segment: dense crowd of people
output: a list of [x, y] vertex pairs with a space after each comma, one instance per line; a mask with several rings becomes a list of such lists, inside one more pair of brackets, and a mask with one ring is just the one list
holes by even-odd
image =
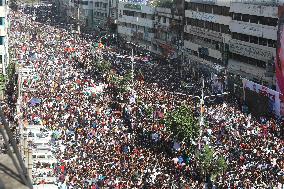
[[[58, 163], [53, 169], [58, 178], [58, 182], [61, 188], [133, 188], [201, 188], [205, 187], [222, 188], [283, 188], [284, 166], [283, 155], [284, 149], [282, 132], [283, 126], [273, 119], [255, 118], [240, 111], [235, 104], [226, 101], [208, 106], [205, 113], [205, 119], [208, 123], [207, 127], [202, 128], [202, 136], [197, 145], [203, 146], [208, 145], [215, 150], [216, 154], [224, 156], [227, 164], [227, 170], [215, 177], [212, 182], [205, 183], [200, 171], [198, 160], [193, 152], [187, 150], [186, 145], [181, 141], [177, 141], [167, 130], [163, 121], [166, 113], [185, 103], [194, 108], [196, 104], [189, 96], [174, 92], [181, 88], [180, 75], [172, 70], [172, 66], [155, 60], [150, 65], [151, 55], [147, 55], [147, 60], [137, 59], [135, 65], [136, 75], [133, 86], [134, 91], [119, 95], [114, 89], [106, 76], [99, 77], [94, 67], [94, 60], [102, 58], [110, 62], [112, 66], [112, 71], [122, 75], [129, 66], [131, 52], [127, 49], [117, 48], [103, 48], [99, 54], [91, 45], [95, 42], [92, 35], [80, 35], [72, 34], [68, 29], [55, 24], [51, 25], [42, 22], [33, 20], [33, 16], [20, 11], [10, 13], [11, 25], [11, 36], [18, 60], [18, 64], [22, 66], [29, 66], [31, 71], [29, 76], [23, 79], [22, 108], [24, 124], [43, 125], [52, 130], [59, 132], [60, 136], [56, 142], [59, 146], [57, 153]], [[190, 89], [184, 89], [186, 93], [198, 92], [201, 80], [191, 74], [187, 74], [185, 82], [194, 86]], [[42, 18], [45, 13], [38, 11]], [[49, 17], [53, 13], [47, 11]], [[52, 22], [56, 22], [54, 15]], [[208, 93], [211, 87], [207, 87]]]

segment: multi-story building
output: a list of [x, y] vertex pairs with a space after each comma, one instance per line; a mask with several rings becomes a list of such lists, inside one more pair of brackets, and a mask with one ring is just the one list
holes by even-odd
[[230, 10], [230, 1], [219, 0], [211, 1], [189, 0], [185, 0], [185, 22], [184, 31], [184, 42], [185, 60], [189, 62], [191, 65], [194, 64], [201, 68], [207, 70], [212, 73], [213, 72], [217, 73], [225, 69], [227, 64], [228, 56], [228, 43], [231, 38], [230, 32], [229, 25], [231, 21]]
[[107, 24], [106, 24], [108, 20], [109, 14], [109, 0], [94, 0], [93, 13], [94, 25], [100, 28], [105, 29]]
[[8, 66], [9, 59], [8, 48], [8, 21], [7, 17], [8, 13], [8, 5], [6, 0], [0, 0], [0, 65], [1, 73], [6, 74], [5, 68]]
[[82, 26], [87, 27], [92, 27], [93, 23], [93, 0], [90, 1], [86, 0], [81, 1], [77, 0], [65, 1], [67, 0], [59, 0], [59, 7], [60, 11], [63, 15], [67, 16], [67, 21], [71, 23], [77, 24], [79, 23], [81, 27]]
[[108, 30], [108, 29], [110, 26], [110, 24], [114, 24], [115, 21], [117, 16], [117, 0], [94, 0], [94, 11], [93, 9], [94, 15], [93, 14], [94, 21], [94, 25], [98, 27], [99, 29]]
[[155, 33], [153, 42], [152, 47], [152, 51], [164, 57], [169, 58], [177, 58], [178, 54], [178, 51], [181, 50], [181, 42], [180, 44], [182, 34], [181, 36], [183, 26], [181, 24], [182, 19], [182, 15], [177, 15], [172, 9], [168, 8], [160, 7], [156, 7], [155, 16]]
[[242, 1], [233, 1], [230, 6], [230, 12], [232, 16], [232, 19], [229, 24], [232, 38], [229, 42], [229, 50], [228, 71], [231, 73], [242, 76], [259, 83], [269, 86], [274, 86], [274, 81], [273, 66], [276, 53], [277, 27], [278, 21], [278, 4], [266, 1], [260, 2], [244, 0]]
[[120, 0], [118, 4], [118, 34], [126, 40], [131, 41], [144, 48], [151, 51], [152, 49], [152, 40], [154, 37], [154, 30], [155, 12], [155, 8], [146, 3], [142, 3], [137, 1], [127, 0]]

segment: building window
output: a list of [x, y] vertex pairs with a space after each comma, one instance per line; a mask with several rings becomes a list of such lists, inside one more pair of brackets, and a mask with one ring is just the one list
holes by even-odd
[[205, 12], [205, 4], [198, 4], [198, 11], [201, 12]]
[[213, 23], [213, 31], [220, 32], [220, 29], [219, 24], [215, 23]]
[[81, 3], [79, 4], [84, 5], [88, 5], [88, 1], [81, 1]]
[[232, 38], [238, 40], [239, 40], [239, 36], [238, 33], [232, 33]]
[[277, 26], [278, 20], [277, 18], [266, 18], [267, 22], [266, 25], [271, 26]]
[[254, 23], [258, 24], [259, 18], [258, 16], [251, 15], [250, 18], [250, 23]]
[[197, 11], [197, 4], [195, 3], [190, 2], [186, 2], [185, 6], [186, 4], [186, 10], [190, 10]]
[[213, 7], [213, 14], [221, 15], [222, 13], [222, 7], [215, 5]]
[[268, 39], [267, 42], [268, 42], [268, 46], [271, 47], [276, 48], [276, 41], [274, 40]]
[[243, 14], [242, 17], [242, 21], [245, 22], [249, 22], [250, 18], [250, 15], [246, 14]]
[[191, 19], [191, 25], [193, 26], [197, 26], [197, 21], [199, 20], [195, 19]]
[[213, 23], [211, 22], [205, 21], [205, 28], [209, 30], [213, 30]]
[[163, 17], [163, 23], [166, 23], [166, 17]]
[[239, 40], [246, 42], [249, 42], [249, 36], [244, 34], [239, 34]]
[[230, 16], [230, 11], [229, 13], [230, 8], [228, 7], [222, 7], [222, 15], [225, 16]]
[[4, 45], [4, 36], [0, 36], [0, 45]]
[[259, 45], [267, 46], [267, 39], [263, 38], [259, 38]]
[[5, 17], [0, 17], [0, 25], [4, 25], [5, 23]]
[[210, 13], [211, 15], [212, 11], [212, 6], [207, 4], [205, 4], [205, 11], [203, 12]]
[[236, 20], [241, 21], [242, 19], [242, 15], [239, 13], [233, 13], [233, 20]]
[[258, 41], [258, 37], [252, 36], [250, 36], [250, 43], [258, 44], [259, 42]]
[[221, 32], [222, 33], [229, 34], [230, 32], [229, 26], [227, 25], [220, 24]]
[[204, 21], [202, 20], [198, 20], [197, 23], [197, 27], [204, 28]]
[[264, 68], [266, 68], [266, 62], [252, 58], [248, 57], [233, 53], [230, 53], [230, 58], [231, 58], [238, 61], [248, 64], [259, 67]]

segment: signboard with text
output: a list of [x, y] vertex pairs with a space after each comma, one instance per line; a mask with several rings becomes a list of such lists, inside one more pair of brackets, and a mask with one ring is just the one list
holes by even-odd
[[200, 20], [202, 20], [210, 22], [216, 22], [216, 19], [217, 21], [216, 15], [202, 12], [198, 12], [194, 11], [192, 13], [192, 18]]
[[256, 58], [262, 60], [271, 60], [273, 56], [271, 52], [258, 48], [239, 43], [237, 40], [231, 39], [229, 45], [230, 52], [246, 56], [253, 58]]
[[142, 10], [142, 9], [141, 5], [135, 4], [126, 4], [125, 3], [124, 8], [128, 9], [141, 10]]
[[276, 50], [277, 48], [275, 62], [276, 80], [277, 91], [281, 93], [282, 94], [284, 94], [284, 6], [280, 6], [278, 9], [278, 13], [279, 19], [278, 24], [277, 41], [277, 45]]
[[[270, 106], [272, 110], [271, 110], [276, 116], [280, 116], [281, 115], [280, 100], [280, 96], [279, 92], [273, 90], [269, 88], [259, 84], [253, 82], [246, 79], [244, 79], [242, 80], [243, 84], [243, 88], [246, 89], [250, 90], [257, 93], [261, 95], [269, 98], [269, 103], [272, 105]], [[244, 98], [245, 100], [245, 97]]]

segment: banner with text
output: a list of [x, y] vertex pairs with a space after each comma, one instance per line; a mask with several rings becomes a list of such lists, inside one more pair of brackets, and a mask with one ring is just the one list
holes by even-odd
[[[281, 102], [280, 98], [283, 96], [280, 93], [262, 85], [255, 83], [246, 79], [243, 79], [242, 81], [243, 83], [243, 87], [244, 89], [248, 89], [258, 93], [259, 94], [265, 96], [269, 98], [269, 102], [270, 104], [271, 110], [274, 114], [274, 115], [278, 117], [282, 115], [284, 115], [284, 110], [282, 113], [281, 110]], [[244, 97], [245, 99], [245, 96]]]

